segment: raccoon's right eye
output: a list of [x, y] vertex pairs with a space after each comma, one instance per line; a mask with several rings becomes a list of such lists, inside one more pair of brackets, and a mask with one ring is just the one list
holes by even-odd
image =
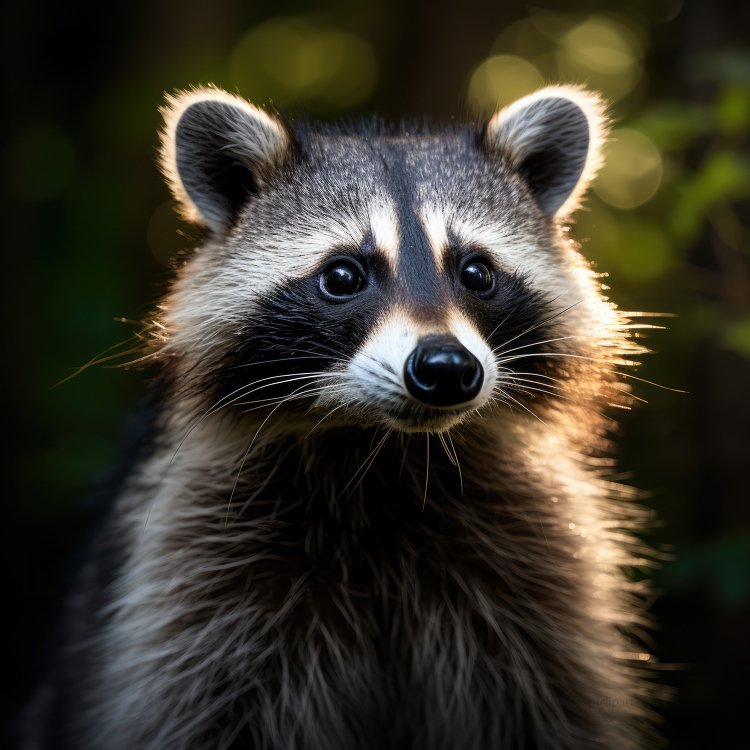
[[326, 297], [340, 299], [352, 296], [362, 290], [365, 285], [364, 275], [361, 269], [353, 263], [338, 261], [327, 269], [321, 276], [320, 282], [321, 290]]

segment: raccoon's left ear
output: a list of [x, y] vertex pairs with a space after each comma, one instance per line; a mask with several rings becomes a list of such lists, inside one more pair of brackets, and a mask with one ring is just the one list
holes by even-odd
[[609, 126], [604, 105], [599, 96], [581, 87], [569, 86], [552, 86], [518, 100], [493, 116], [488, 125], [485, 137], [488, 149], [500, 153], [511, 168], [523, 177], [543, 211], [550, 216], [564, 216], [575, 210], [601, 163], [601, 149]]
[[167, 97], [166, 104], [161, 110], [165, 120], [165, 127], [161, 134], [161, 168], [185, 219], [203, 225], [218, 234], [226, 232], [235, 222], [241, 208], [272, 179], [273, 175], [290, 157], [292, 151], [290, 137], [280, 122], [240, 97], [214, 87], [195, 89]]

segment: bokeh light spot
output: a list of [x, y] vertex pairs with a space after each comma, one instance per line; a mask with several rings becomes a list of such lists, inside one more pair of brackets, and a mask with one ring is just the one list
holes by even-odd
[[564, 79], [585, 82], [590, 88], [601, 90], [609, 99], [618, 99], [629, 93], [643, 76], [642, 60], [644, 51], [638, 37], [626, 26], [612, 19], [593, 16], [561, 36], [556, 56], [559, 71]]
[[643, 57], [643, 52], [635, 35], [622, 25], [609, 19], [592, 17], [563, 36], [560, 43], [590, 69], [604, 73], [618, 73], [631, 67]]
[[307, 20], [298, 18], [277, 18], [256, 26], [245, 35], [233, 52], [230, 65], [230, 77], [242, 94], [257, 102], [270, 98], [280, 107], [301, 101], [327, 112], [335, 112], [361, 103], [371, 95], [377, 82], [377, 62], [370, 44], [360, 37], [336, 28], [319, 26]]
[[539, 71], [529, 62], [519, 57], [508, 55], [496, 55], [484, 61], [471, 76], [468, 95], [470, 106], [479, 111], [493, 112], [528, 94], [532, 93], [543, 86], [544, 81]]
[[537, 26], [531, 19], [522, 19], [511, 24], [500, 33], [493, 44], [490, 55], [510, 54], [518, 56], [532, 61], [536, 56], [548, 53], [554, 44]]
[[643, 204], [653, 196], [658, 188], [662, 177], [662, 161], [658, 150], [646, 136], [638, 131], [627, 129], [618, 129], [613, 132], [612, 139], [607, 145], [604, 166], [595, 181], [594, 190], [606, 203], [621, 209], [631, 209]]
[[716, 104], [716, 121], [719, 131], [728, 135], [738, 135], [747, 131], [750, 125], [750, 87], [733, 85], [728, 85], [722, 91]]
[[741, 319], [732, 321], [727, 324], [724, 331], [723, 340], [724, 345], [750, 359], [750, 317], [746, 317]]
[[530, 5], [528, 7], [529, 19], [540, 32], [549, 39], [556, 42], [566, 33], [581, 22], [581, 17], [578, 13], [560, 12], [544, 9]]
[[60, 195], [68, 184], [73, 174], [75, 158], [73, 146], [67, 137], [55, 127], [47, 124], [40, 124], [26, 127], [8, 142], [4, 156], [4, 165], [5, 181], [11, 193], [20, 199], [32, 202], [46, 200]]

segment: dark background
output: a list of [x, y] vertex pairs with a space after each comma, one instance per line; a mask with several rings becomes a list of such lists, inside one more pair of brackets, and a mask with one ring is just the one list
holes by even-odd
[[[617, 125], [645, 136], [661, 155], [661, 180], [654, 196], [633, 208], [616, 207], [604, 182], [573, 230], [612, 288], [611, 297], [622, 309], [673, 313], [644, 342], [653, 350], [635, 374], [688, 395], [638, 383], [634, 392], [649, 403], [622, 418], [621, 480], [644, 490], [643, 501], [660, 521], [644, 537], [663, 560], [648, 573], [660, 595], [652, 605], [659, 681], [674, 698], [658, 705], [665, 741], [671, 748], [738, 747], [745, 742], [750, 652], [750, 398], [750, 236], [748, 136], [750, 125], [750, 4], [719, 0], [649, 0], [609, 3], [539, 1], [534, 5], [493, 0], [249, 2], [232, 0], [65, 4], [41, 1], [6, 6], [0, 33], [5, 104], [2, 117], [3, 265], [6, 480], [2, 519], [4, 723], [15, 715], [39, 678], [45, 644], [59, 612], [66, 570], [92, 519], [90, 488], [106, 474], [134, 423], [135, 403], [146, 391], [149, 372], [96, 365], [54, 389], [55, 384], [111, 346], [126, 342], [157, 299], [170, 275], [168, 258], [196, 240], [197, 233], [173, 220], [154, 161], [163, 92], [210, 81], [279, 109], [327, 118], [376, 111], [391, 121], [403, 115], [446, 119], [472, 112], [471, 71], [493, 53], [530, 59], [546, 80], [588, 81], [612, 97]], [[281, 83], [271, 64], [251, 66], [264, 49], [253, 41], [280, 28], [322, 34], [356, 57], [318, 86]], [[610, 49], [589, 72], [574, 65], [579, 30], [592, 19], [618, 32], [635, 53], [620, 60]], [[616, 170], [607, 177], [615, 192], [622, 181]], [[361, 78], [347, 84], [343, 71]]]

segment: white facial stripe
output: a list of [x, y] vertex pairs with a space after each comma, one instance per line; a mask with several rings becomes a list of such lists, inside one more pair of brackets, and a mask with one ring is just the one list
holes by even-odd
[[448, 247], [448, 223], [447, 218], [443, 210], [433, 205], [421, 206], [419, 213], [420, 220], [431, 247], [435, 260], [437, 268], [442, 268], [443, 255]]
[[235, 243], [238, 251], [229, 252], [223, 264], [218, 265], [207, 251], [193, 260], [193, 273], [184, 277], [176, 284], [170, 300], [171, 314], [165, 316], [173, 333], [171, 339], [172, 346], [178, 349], [196, 349], [209, 337], [216, 341], [218, 332], [223, 330], [227, 332], [226, 347], [230, 347], [236, 331], [260, 300], [277, 289], [281, 280], [279, 270], [288, 278], [302, 278], [313, 274], [336, 248], [360, 248], [371, 232], [377, 246], [386, 256], [395, 271], [398, 260], [398, 221], [395, 207], [386, 198], [378, 197], [364, 211], [341, 216], [337, 222], [328, 222], [324, 228], [315, 227], [303, 216], [284, 231], [270, 232], [251, 247], [246, 247], [241, 226], [230, 239], [230, 250]]
[[253, 257], [248, 259], [250, 263], [257, 266], [261, 256], [268, 256], [269, 261], [278, 264], [279, 258], [283, 259], [285, 275], [300, 278], [308, 275], [316, 270], [331, 251], [337, 248], [360, 247], [366, 235], [366, 228], [354, 219], [346, 222], [331, 223], [326, 229], [307, 232], [300, 232], [291, 237], [282, 239], [278, 246], [271, 242]]
[[376, 248], [385, 254], [393, 270], [397, 269], [399, 249], [399, 232], [398, 219], [395, 207], [390, 201], [382, 201], [372, 206], [369, 212], [370, 226]]
[[396, 408], [403, 403], [406, 392], [403, 376], [404, 367], [406, 360], [417, 344], [419, 332], [405, 312], [400, 310], [395, 310], [377, 325], [360, 351], [354, 356], [349, 367], [349, 379], [359, 392], [358, 398], [374, 405], [386, 404], [391, 408]]
[[365, 222], [354, 217], [329, 225], [323, 230], [306, 228], [302, 223], [291, 231], [265, 235], [262, 245], [244, 248], [240, 232], [235, 237], [240, 251], [230, 253], [222, 264], [217, 264], [210, 251], [199, 253], [192, 262], [192, 273], [181, 277], [175, 285], [163, 318], [171, 330], [171, 346], [179, 350], [201, 352], [208, 351], [207, 340], [217, 349], [221, 340], [227, 349], [232, 345], [236, 332], [261, 300], [277, 290], [283, 279], [278, 271], [281, 267], [285, 277], [300, 278], [313, 274], [335, 247], [360, 247], [369, 230]]
[[462, 245], [470, 246], [475, 245], [485, 248], [492, 253], [494, 259], [503, 270], [512, 273], [528, 265], [531, 257], [534, 253], [534, 249], [525, 243], [519, 241], [518, 237], [509, 231], [504, 231], [504, 227], [494, 224], [474, 222], [458, 217], [452, 217], [450, 229], [456, 236]]

